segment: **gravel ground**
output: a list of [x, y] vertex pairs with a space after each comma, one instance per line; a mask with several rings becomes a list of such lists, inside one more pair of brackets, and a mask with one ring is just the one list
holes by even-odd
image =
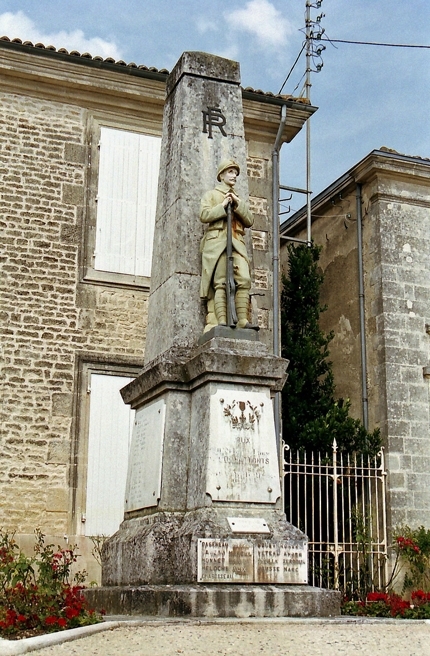
[[100, 633], [92, 636], [31, 652], [32, 656], [96, 655], [103, 656], [175, 656], [179, 654], [201, 656], [250, 656], [257, 655], [278, 656], [291, 655], [296, 656], [335, 655], [398, 656], [430, 656], [430, 625], [419, 622], [411, 623], [403, 621], [390, 623], [327, 623], [280, 621], [261, 621], [255, 622], [238, 621], [202, 624], [198, 622], [164, 623], [126, 626]]

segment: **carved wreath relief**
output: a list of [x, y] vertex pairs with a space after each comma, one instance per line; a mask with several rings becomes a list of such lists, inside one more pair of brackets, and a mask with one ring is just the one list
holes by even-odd
[[230, 403], [226, 403], [222, 397], [219, 402], [223, 405], [223, 412], [232, 429], [245, 430], [255, 430], [255, 426], [258, 425], [262, 415], [264, 404], [262, 401], [258, 407], [257, 405], [253, 406], [249, 400], [245, 401], [240, 401], [234, 400]]

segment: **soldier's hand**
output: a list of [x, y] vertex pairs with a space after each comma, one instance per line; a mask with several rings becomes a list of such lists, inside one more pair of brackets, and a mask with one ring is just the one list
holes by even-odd
[[231, 194], [229, 193], [228, 192], [225, 196], [223, 201], [222, 204], [224, 208], [225, 210], [229, 204], [233, 202], [232, 201]]
[[225, 197], [222, 204], [224, 208], [227, 208], [227, 205], [231, 202], [233, 207], [236, 207], [239, 202], [239, 198], [232, 192], [228, 192], [225, 196]]
[[238, 196], [232, 192], [230, 192], [230, 195], [232, 199], [233, 205], [235, 208], [239, 204], [240, 200]]

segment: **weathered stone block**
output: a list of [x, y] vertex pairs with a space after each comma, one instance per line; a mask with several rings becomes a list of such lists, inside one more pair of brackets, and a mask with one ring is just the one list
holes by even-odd
[[270, 272], [266, 270], [262, 269], [254, 269], [254, 285], [256, 289], [269, 289], [269, 280]]
[[47, 512], [67, 512], [68, 508], [68, 496], [67, 489], [63, 487], [59, 488], [50, 488], [47, 495], [46, 508]]
[[66, 143], [64, 149], [64, 156], [65, 160], [71, 162], [79, 164], [85, 164], [87, 156], [88, 151], [88, 147], [86, 145], [74, 143]]
[[77, 185], [73, 184], [63, 183], [62, 188], [62, 199], [64, 203], [72, 205], [82, 205], [84, 201], [84, 189], [83, 185]]
[[71, 412], [72, 398], [72, 393], [54, 393], [52, 397], [52, 411], [53, 415], [70, 416]]
[[247, 173], [248, 177], [253, 178], [265, 178], [267, 175], [267, 161], [265, 158], [257, 157], [248, 157], [247, 162]]
[[402, 473], [396, 473], [392, 472], [394, 473], [390, 473], [388, 483], [389, 487], [391, 490], [398, 489], [405, 489], [405, 475]]
[[59, 440], [53, 441], [49, 444], [47, 459], [47, 463], [55, 463], [67, 465], [70, 459], [70, 442], [65, 440]]
[[268, 231], [262, 231], [252, 230], [252, 244], [254, 249], [257, 250], [267, 251], [269, 246], [268, 237]]

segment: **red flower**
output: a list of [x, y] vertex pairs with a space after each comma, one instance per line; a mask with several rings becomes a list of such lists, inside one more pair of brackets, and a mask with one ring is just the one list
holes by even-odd
[[410, 538], [406, 538], [402, 536], [398, 536], [396, 540], [400, 550], [404, 550], [411, 549], [417, 553], [420, 553], [420, 549], [416, 543]]
[[394, 618], [397, 615], [403, 615], [405, 610], [410, 608], [410, 603], [407, 601], [402, 599], [400, 596], [394, 594], [391, 595], [389, 600], [390, 604], [391, 614]]
[[49, 625], [53, 625], [57, 623], [57, 618], [54, 616], [48, 616], [45, 620], [45, 624]]
[[67, 620], [64, 618], [59, 618], [57, 622], [60, 627], [64, 628], [67, 624]]
[[416, 605], [418, 605], [430, 602], [430, 593], [427, 593], [422, 590], [416, 590], [411, 593], [411, 598], [412, 602]]
[[389, 597], [386, 593], [378, 592], [372, 592], [367, 594], [367, 601], [372, 602], [380, 602], [378, 601], [388, 602]]
[[75, 617], [79, 615], [80, 611], [76, 608], [71, 607], [67, 607], [65, 610], [66, 617], [69, 619], [73, 619]]

